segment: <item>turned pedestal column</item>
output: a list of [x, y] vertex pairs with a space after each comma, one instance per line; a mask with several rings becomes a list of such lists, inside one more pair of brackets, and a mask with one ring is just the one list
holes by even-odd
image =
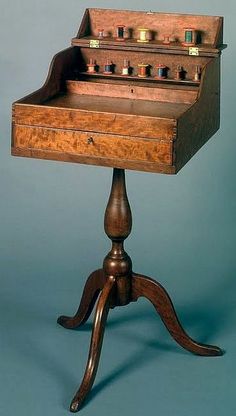
[[184, 330], [179, 321], [170, 298], [164, 288], [154, 280], [146, 276], [132, 272], [132, 260], [124, 249], [124, 241], [131, 232], [132, 220], [131, 211], [127, 196], [125, 182], [125, 173], [123, 169], [114, 169], [111, 192], [105, 214], [105, 232], [112, 242], [112, 246], [110, 251], [105, 258], [103, 264], [103, 268], [95, 271], [89, 277], [86, 283], [82, 296], [81, 302], [77, 312], [73, 317], [64, 316], [58, 317], [58, 323], [66, 328], [73, 329], [79, 327], [87, 321], [99, 296], [95, 313], [89, 353], [87, 364], [82, 382], [71, 403], [70, 409], [73, 413], [79, 410], [92, 387], [97, 371], [102, 344], [106, 320], [110, 308], [125, 305], [130, 302], [135, 301], [142, 296], [148, 299], [153, 305], [160, 316], [167, 329], [178, 344], [187, 350], [193, 353], [204, 356], [217, 356], [222, 354], [222, 350], [218, 347], [199, 343], [193, 340]]

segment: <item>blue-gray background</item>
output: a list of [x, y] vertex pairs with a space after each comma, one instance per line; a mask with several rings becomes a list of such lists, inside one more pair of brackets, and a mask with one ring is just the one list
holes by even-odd
[[67, 331], [56, 325], [57, 314], [75, 312], [86, 277], [99, 266], [110, 245], [103, 232], [103, 216], [111, 181], [112, 169], [10, 157], [10, 131], [11, 103], [41, 86], [45, 79], [52, 56], [69, 45], [71, 37], [76, 34], [85, 7], [107, 7], [217, 15], [225, 16], [225, 42], [230, 46], [223, 52], [221, 129], [188, 164], [177, 176], [159, 175], [129, 171], [127, 175], [128, 192], [133, 211], [133, 233], [127, 241], [126, 248], [133, 257], [134, 269], [158, 279], [167, 288], [173, 299], [180, 317], [188, 332], [199, 341], [217, 344], [228, 352], [221, 358], [203, 358], [191, 355], [180, 348], [173, 342], [149, 303], [144, 300], [110, 312], [99, 371], [91, 399], [83, 410], [85, 416], [106, 414], [132, 416], [157, 413], [162, 416], [235, 415], [236, 325], [235, 280], [236, 269], [235, 252], [236, 241], [235, 136], [235, 28], [236, 10], [235, 1], [203, 0], [156, 1], [142, 2], [137, 0], [110, 2], [106, 1], [50, 0], [1, 0], [0, 40], [1, 44], [0, 69], [1, 99], [0, 204], [0, 258], [1, 264], [0, 305], [0, 415], [60, 416], [68, 414], [68, 404], [82, 377], [90, 338], [90, 324], [79, 332]]

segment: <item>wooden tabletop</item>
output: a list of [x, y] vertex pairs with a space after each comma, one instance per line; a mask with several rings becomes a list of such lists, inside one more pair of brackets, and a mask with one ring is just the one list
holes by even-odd
[[188, 109], [192, 104], [147, 101], [145, 100], [133, 100], [122, 98], [105, 97], [89, 95], [70, 94], [66, 93], [66, 94], [59, 95], [43, 103], [45, 106], [65, 108], [70, 108], [88, 111], [92, 111], [108, 113], [114, 113], [135, 115], [152, 117], [176, 119]]

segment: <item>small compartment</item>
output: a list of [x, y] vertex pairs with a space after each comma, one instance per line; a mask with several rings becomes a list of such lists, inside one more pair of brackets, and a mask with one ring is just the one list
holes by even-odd
[[[75, 79], [93, 78], [116, 79], [143, 82], [153, 82], [160, 85], [169, 84], [198, 86], [201, 76], [196, 81], [196, 72], [198, 67], [202, 73], [205, 66], [212, 58], [206, 57], [192, 57], [181, 55], [164, 54], [144, 51], [139, 52], [123, 50], [97, 49], [81, 47], [80, 50], [80, 58], [72, 76]], [[147, 77], [139, 77], [139, 65], [143, 63], [147, 65]], [[158, 65], [165, 67], [165, 78], [158, 78]], [[108, 59], [111, 64], [111, 74], [105, 74], [105, 67]], [[122, 68], [128, 61], [128, 75], [122, 75]], [[92, 73], [88, 72], [88, 65], [91, 60], [94, 62], [94, 70]], [[181, 72], [180, 76], [177, 80], [177, 72]]]
[[[216, 49], [222, 46], [222, 34], [223, 18], [218, 16], [210, 16], [167, 13], [130, 11], [93, 8], [88, 8], [85, 13], [78, 33], [76, 37], [72, 39], [72, 44], [81, 46], [84, 44], [89, 45], [90, 40], [99, 42], [92, 44], [96, 47], [104, 47], [108, 44], [120, 46], [121, 41], [117, 40], [117, 25], [125, 25], [125, 30], [124, 41], [121, 43], [123, 48], [135, 47], [148, 49], [157, 48], [184, 50], [189, 46], [184, 45], [185, 37], [185, 30], [188, 28], [193, 28], [196, 34], [196, 45], [200, 48], [203, 53], [212, 52], [209, 48]], [[139, 29], [147, 28], [149, 32], [148, 36], [149, 42], [137, 42], [140, 35]], [[103, 29], [103, 38], [99, 37], [99, 32]], [[166, 35], [170, 43], [166, 44]]]
[[[131, 169], [175, 174], [219, 128], [220, 97], [219, 93], [220, 77], [220, 54], [222, 31], [222, 18], [207, 16], [175, 15], [166, 14], [94, 9], [88, 9], [85, 13], [78, 35], [72, 47], [58, 53], [53, 59], [46, 82], [40, 89], [13, 104], [13, 115], [12, 154], [16, 155]], [[188, 48], [179, 43], [163, 45], [161, 39], [167, 28], [167, 22], [170, 29], [180, 37], [184, 27], [191, 25], [205, 33], [196, 56], [190, 56]], [[133, 29], [132, 38], [122, 41], [117, 41], [110, 35], [96, 47], [91, 47], [90, 42], [103, 21], [104, 31], [123, 22]], [[149, 42], [142, 45], [134, 39], [141, 23], [152, 31], [156, 28], [156, 36]], [[139, 64], [148, 65], [148, 73], [139, 73]], [[129, 61], [129, 72], [122, 73], [123, 63]], [[104, 71], [108, 59], [113, 65], [112, 71]], [[96, 71], [88, 71], [88, 64], [95, 61]], [[185, 76], [177, 77], [177, 70], [181, 67]], [[166, 67], [165, 77], [156, 69]], [[196, 78], [196, 72], [200, 67], [200, 76]]]

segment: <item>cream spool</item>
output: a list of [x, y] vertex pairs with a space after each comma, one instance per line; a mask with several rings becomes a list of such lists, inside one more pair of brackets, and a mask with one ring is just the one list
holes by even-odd
[[126, 58], [124, 61], [124, 63], [122, 69], [122, 70], [121, 74], [125, 76], [128, 76], [129, 74], [129, 62]]
[[137, 39], [137, 42], [145, 43], [149, 42], [150, 38], [150, 30], [146, 28], [140, 28], [138, 29], [139, 33], [139, 39]]
[[98, 29], [98, 37], [99, 39], [103, 39], [104, 35], [104, 29]]

